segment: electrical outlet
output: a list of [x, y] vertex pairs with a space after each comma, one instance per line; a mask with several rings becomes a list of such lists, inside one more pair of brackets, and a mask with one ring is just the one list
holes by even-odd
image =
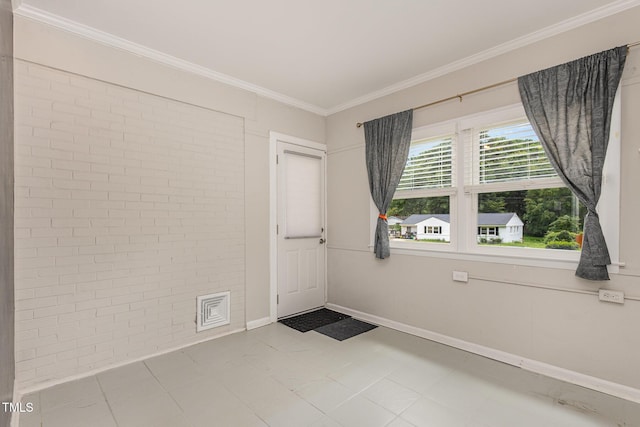
[[453, 281], [462, 282], [468, 283], [468, 273], [466, 272], [457, 271], [453, 271], [452, 277]]
[[602, 301], [615, 303], [622, 304], [624, 303], [624, 292], [620, 291], [616, 291], [607, 289], [599, 289], [599, 300]]

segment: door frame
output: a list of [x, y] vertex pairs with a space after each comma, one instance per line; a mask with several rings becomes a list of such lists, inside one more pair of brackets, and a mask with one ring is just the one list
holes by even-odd
[[[277, 220], [277, 202], [278, 188], [277, 184], [278, 180], [277, 167], [277, 145], [279, 141], [304, 147], [319, 150], [325, 152], [324, 173], [324, 219], [325, 237], [327, 234], [327, 191], [326, 180], [327, 165], [326, 158], [327, 149], [326, 144], [287, 135], [278, 132], [270, 131], [269, 134], [269, 206], [269, 262], [270, 266], [269, 281], [270, 291], [269, 314], [270, 322], [277, 322], [278, 269]], [[327, 297], [327, 250], [325, 243], [323, 250], [325, 251], [324, 298], [326, 305]]]

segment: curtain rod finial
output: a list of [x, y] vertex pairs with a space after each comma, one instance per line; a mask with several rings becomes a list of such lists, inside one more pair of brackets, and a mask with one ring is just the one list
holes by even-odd
[[359, 128], [363, 126], [363, 123], [358, 122], [356, 125], [358, 129]]

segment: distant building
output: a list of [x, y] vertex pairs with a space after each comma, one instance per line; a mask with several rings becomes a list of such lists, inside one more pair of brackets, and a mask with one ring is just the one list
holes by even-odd
[[478, 216], [478, 223], [477, 236], [478, 240], [483, 238], [489, 241], [498, 237], [505, 243], [518, 242], [523, 242], [523, 231], [524, 223], [516, 213], [480, 213]]
[[388, 225], [389, 229], [389, 235], [392, 237], [401, 237], [400, 232], [397, 228], [398, 227], [394, 227], [395, 225], [400, 224], [404, 221], [402, 220], [404, 219], [393, 216], [389, 216], [387, 220]]
[[404, 220], [395, 216], [389, 216], [387, 220], [388, 225], [390, 226], [402, 223]]
[[[485, 239], [488, 241], [499, 239], [505, 243], [518, 242], [522, 242], [523, 238], [523, 230], [524, 224], [516, 213], [480, 213], [478, 217], [477, 237], [478, 241]], [[419, 240], [427, 239], [434, 240], [450, 241], [450, 214], [415, 214], [410, 216], [400, 223], [401, 227], [401, 236], [407, 238], [413, 238]]]
[[425, 239], [450, 241], [450, 218], [449, 214], [414, 214], [405, 219], [401, 224], [401, 235], [406, 238]]

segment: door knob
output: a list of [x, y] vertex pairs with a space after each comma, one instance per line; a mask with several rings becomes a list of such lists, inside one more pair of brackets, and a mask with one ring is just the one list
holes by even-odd
[[323, 238], [320, 238], [320, 239], [319, 243], [322, 244], [323, 244], [327, 241]]

